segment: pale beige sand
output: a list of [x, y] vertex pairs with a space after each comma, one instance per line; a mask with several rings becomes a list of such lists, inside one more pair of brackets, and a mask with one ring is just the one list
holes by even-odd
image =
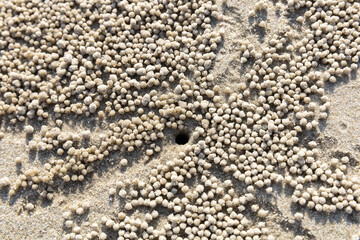
[[[54, 200], [50, 202], [41, 202], [29, 192], [23, 192], [10, 201], [6, 189], [0, 191], [0, 239], [6, 240], [29, 239], [61, 239], [64, 235], [64, 219], [62, 215], [71, 205], [86, 201], [91, 203], [90, 211], [84, 215], [82, 228], [87, 229], [86, 222], [98, 221], [103, 216], [108, 216], [117, 212], [119, 208], [119, 202], [109, 195], [109, 189], [115, 186], [116, 180], [127, 180], [131, 181], [135, 178], [143, 178], [151, 168], [176, 156], [185, 147], [173, 145], [172, 135], [168, 135], [168, 139], [159, 155], [149, 163], [145, 163], [142, 159], [134, 159], [126, 170], [117, 165], [112, 165], [109, 159], [107, 166], [101, 166], [95, 172], [94, 176], [87, 180], [82, 184], [54, 191]], [[297, 234], [309, 239], [326, 240], [355, 239], [356, 234], [360, 235], [359, 214], [348, 215], [344, 213], [339, 213], [328, 215], [300, 208], [290, 209], [291, 201], [290, 196], [279, 188], [274, 194], [272, 199], [268, 199], [268, 206], [272, 211], [267, 220], [270, 233], [277, 239], [294, 239]], [[353, 174], [359, 174], [360, 160], [360, 74], [354, 79], [344, 82], [337, 83], [328, 88], [331, 105], [328, 118], [319, 138], [324, 159], [328, 159], [334, 156], [350, 156], [353, 166]], [[267, 42], [273, 34], [281, 31], [285, 18], [276, 16], [277, 9], [273, 7], [268, 9], [266, 21], [266, 31], [264, 36], [260, 36], [249, 26], [248, 15], [255, 1], [251, 0], [229, 0], [223, 8], [223, 21], [220, 21], [217, 27], [225, 30], [224, 46], [219, 52], [213, 71], [220, 86], [232, 86], [243, 80], [239, 67], [239, 51], [237, 43], [239, 39], [247, 39], [253, 42], [257, 48], [261, 48], [263, 42]], [[18, 168], [15, 163], [15, 158], [20, 156], [23, 160], [22, 168], [26, 169], [30, 166], [41, 166], [41, 159], [30, 156], [25, 133], [7, 132], [5, 136], [0, 142], [0, 177], [8, 176], [12, 182], [16, 179]], [[294, 212], [304, 212], [304, 219], [300, 222], [294, 222]], [[35, 206], [34, 211], [27, 212], [23, 207], [29, 202], [34, 202]], [[69, 131], [78, 131], [70, 127]], [[113, 156], [114, 159], [121, 156]]]

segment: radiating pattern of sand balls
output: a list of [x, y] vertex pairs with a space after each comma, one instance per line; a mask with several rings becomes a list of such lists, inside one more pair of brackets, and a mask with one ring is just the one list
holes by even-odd
[[[150, 156], [159, 149], [152, 143], [163, 138], [163, 128], [183, 129], [185, 118], [196, 118], [194, 106], [185, 111], [184, 106], [196, 96], [200, 98], [200, 88], [196, 83], [205, 82], [209, 78], [208, 71], [215, 56], [214, 52], [221, 39], [218, 33], [214, 32], [210, 24], [212, 16], [216, 16], [216, 7], [211, 1], [191, 2], [165, 2], [151, 1], [129, 2], [125, 1], [96, 3], [60, 2], [55, 2], [11, 4], [7, 7], [3, 6], [2, 19], [10, 24], [2, 25], [1, 88], [1, 114], [12, 124], [27, 121], [31, 124], [33, 119], [43, 122], [40, 141], [30, 141], [29, 146], [32, 150], [47, 151], [55, 151], [60, 158], [46, 164], [46, 171], [29, 171], [17, 181], [11, 191], [13, 195], [21, 186], [36, 189], [40, 183], [52, 183], [55, 177], [60, 177], [65, 181], [83, 181], [92, 162], [104, 159], [110, 152], [121, 150], [131, 152], [144, 145], [150, 145], [145, 153]], [[87, 147], [81, 145], [81, 140], [91, 137], [89, 131], [76, 134], [64, 132], [61, 128], [66, 120], [66, 116], [73, 116], [77, 121], [81, 121], [83, 117], [97, 117], [98, 121], [108, 121], [109, 130], [103, 133], [100, 144]], [[24, 130], [30, 135], [33, 131], [33, 126], [26, 126]]]
[[[84, 180], [96, 162], [105, 161], [110, 153], [125, 153], [141, 150], [149, 161], [156, 152], [161, 152], [161, 144], [169, 129], [187, 139], [177, 142], [186, 145], [176, 158], [155, 167], [144, 180], [131, 182], [120, 179], [110, 191], [110, 195], [124, 200], [120, 210], [113, 216], [103, 216], [93, 223], [91, 231], [75, 224], [77, 217], [91, 210], [91, 206], [76, 206], [64, 214], [67, 239], [107, 239], [109, 232], [120, 239], [272, 239], [265, 218], [272, 212], [262, 202], [259, 194], [272, 195], [274, 185], [280, 184], [291, 189], [293, 203], [315, 211], [330, 213], [343, 211], [349, 214], [360, 211], [360, 175], [348, 175], [349, 157], [322, 159], [316, 140], [320, 121], [326, 121], [329, 103], [323, 87], [351, 74], [358, 68], [360, 52], [359, 16], [360, 4], [354, 1], [288, 1], [285, 9], [304, 29], [305, 34], [289, 24], [260, 49], [246, 39], [237, 39], [241, 53], [239, 57], [246, 81], [236, 83], [234, 89], [217, 85], [217, 79], [211, 72], [223, 31], [214, 29], [213, 24], [219, 13], [214, 1], [154, 1], [57, 2], [19, 3], [2, 6], [1, 16], [0, 61], [0, 113], [4, 120], [15, 126], [26, 122], [24, 130], [29, 136], [40, 130], [41, 139], [28, 142], [32, 151], [53, 152], [57, 158], [44, 164], [44, 169], [27, 168], [12, 185], [8, 178], [1, 179], [0, 186], [10, 186], [10, 195], [16, 195], [19, 190], [31, 188], [50, 200], [54, 198], [50, 190], [58, 177], [66, 182]], [[89, 130], [71, 134], [61, 130], [69, 115], [82, 122], [84, 117], [102, 121], [108, 128], [99, 137], [98, 144], [82, 145], [83, 141], [92, 137]], [[260, 1], [251, 14], [255, 17], [272, 2]], [[42, 121], [42, 129], [33, 129], [33, 121]], [[124, 167], [129, 163], [125, 158], [118, 163]], [[299, 213], [294, 216], [299, 222], [303, 216]], [[31, 212], [36, 207], [28, 205]], [[306, 137], [310, 132], [314, 137]]]

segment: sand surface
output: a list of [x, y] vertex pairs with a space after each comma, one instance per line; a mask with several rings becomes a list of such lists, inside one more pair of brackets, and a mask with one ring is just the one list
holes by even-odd
[[[165, 136], [160, 153], [152, 158], [150, 162], [143, 159], [141, 154], [116, 152], [107, 157], [101, 164], [97, 164], [94, 173], [86, 178], [84, 182], [73, 184], [60, 184], [58, 189], [53, 190], [53, 201], [40, 200], [37, 191], [24, 190], [10, 199], [7, 188], [0, 190], [0, 240], [8, 240], [62, 239], [69, 232], [64, 225], [65, 221], [63, 215], [71, 206], [85, 202], [90, 202], [90, 209], [83, 215], [76, 219], [76, 223], [85, 231], [90, 228], [91, 223], [100, 221], [103, 216], [114, 216], [124, 204], [116, 197], [109, 195], [109, 189], [115, 187], [117, 181], [132, 181], [136, 179], [145, 179], [148, 172], [159, 164], [177, 157], [179, 153], [184, 150], [185, 146], [175, 145], [173, 132], [165, 132]], [[217, 54], [212, 72], [218, 85], [222, 88], [228, 87], [232, 88], [244, 79], [244, 70], [240, 66], [240, 56], [239, 41], [244, 39], [248, 40], [254, 44], [256, 49], [261, 49], [274, 35], [282, 33], [284, 24], [288, 21], [281, 10], [274, 5], [279, 1], [269, 1], [269, 6], [266, 11], [253, 17], [249, 16], [250, 11], [254, 8], [255, 0], [228, 0], [225, 4], [217, 3], [221, 10], [221, 16], [217, 23], [215, 30], [223, 29], [225, 33], [223, 43]], [[293, 239], [297, 236], [303, 237], [298, 239], [335, 240], [359, 239], [355, 236], [360, 234], [360, 217], [359, 213], [348, 214], [338, 211], [332, 214], [321, 213], [291, 204], [291, 194], [287, 188], [275, 184], [272, 196], [264, 195], [259, 195], [264, 205], [271, 212], [265, 220], [272, 236], [276, 239]], [[327, 94], [330, 100], [330, 108], [328, 118], [319, 125], [319, 135], [315, 139], [309, 138], [319, 143], [321, 152], [320, 157], [326, 161], [334, 157], [348, 156], [352, 165], [350, 174], [359, 177], [360, 159], [360, 73], [352, 78], [326, 86]], [[22, 170], [35, 166], [41, 168], [49, 156], [31, 152], [28, 145], [29, 139], [20, 127], [12, 127], [2, 121], [1, 126], [5, 133], [5, 137], [0, 142], [0, 177], [7, 176], [13, 182]], [[78, 132], [86, 127], [80, 124], [75, 123], [63, 126], [67, 132]], [[98, 125], [92, 128], [92, 137], [96, 138], [104, 130]], [[125, 158], [129, 159], [129, 165], [125, 168], [119, 166], [119, 159]], [[297, 212], [304, 213], [303, 221], [295, 221], [293, 215]], [[31, 211], [27, 211], [25, 207], [30, 201], [36, 207]], [[265, 21], [265, 27], [260, 29], [255, 26], [259, 20]], [[16, 164], [15, 158], [22, 158], [22, 165]], [[40, 139], [39, 133], [35, 132], [33, 139]], [[110, 233], [107, 239], [114, 239]]]

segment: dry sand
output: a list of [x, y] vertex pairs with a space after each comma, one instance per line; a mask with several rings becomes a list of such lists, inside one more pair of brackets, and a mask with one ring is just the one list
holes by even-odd
[[[120, 202], [109, 195], [109, 189], [115, 186], [115, 181], [144, 177], [148, 171], [159, 163], [176, 156], [184, 147], [175, 145], [172, 133], [167, 133], [167, 138], [159, 155], [149, 163], [144, 162], [138, 155], [126, 156], [130, 160], [130, 166], [125, 169], [118, 166], [118, 159], [122, 158], [121, 154], [114, 154], [102, 164], [98, 165], [93, 175], [80, 184], [73, 185], [69, 184], [54, 190], [54, 201], [39, 201], [37, 195], [32, 191], [23, 191], [10, 200], [6, 188], [0, 191], [0, 240], [37, 239], [62, 239], [65, 233], [63, 214], [71, 205], [85, 201], [92, 203], [90, 211], [80, 218], [78, 224], [87, 229], [86, 222], [98, 221], [103, 216], [110, 216], [118, 211]], [[332, 214], [319, 213], [299, 207], [293, 207], [287, 189], [274, 185], [275, 191], [272, 198], [264, 197], [264, 203], [272, 213], [267, 219], [270, 232], [276, 239], [294, 239], [298, 234], [307, 239], [326, 240], [355, 239], [356, 234], [360, 235], [359, 213], [355, 213], [350, 215], [339, 212]], [[251, 20], [248, 15], [256, 1], [248, 0], [229, 0], [222, 8], [223, 18], [215, 28], [223, 28], [225, 32], [224, 43], [217, 56], [213, 72], [220, 86], [231, 86], [243, 80], [242, 70], [238, 68], [239, 62], [239, 48], [236, 42], [240, 39], [248, 39], [254, 43], [256, 48], [260, 48], [275, 34], [281, 31], [283, 24], [286, 19], [275, 6], [267, 9], [267, 13], [261, 16], [266, 23], [265, 31], [260, 31], [251, 24], [255, 20]], [[354, 175], [359, 171], [360, 162], [360, 75], [356, 75], [354, 79], [346, 80], [328, 86], [327, 90], [331, 105], [328, 118], [321, 128], [320, 136], [316, 140], [321, 143], [321, 153], [324, 159], [328, 159], [334, 156], [349, 156], [352, 161]], [[8, 176], [13, 182], [21, 168], [26, 169], [30, 166], [41, 166], [43, 156], [35, 155], [29, 152], [28, 140], [23, 132], [19, 129], [8, 128], [4, 137], [0, 142], [0, 176]], [[302, 222], [294, 221], [294, 212], [300, 212], [304, 214], [304, 218]], [[32, 211], [25, 211], [25, 205], [29, 202], [33, 202], [36, 208]], [[81, 126], [68, 126], [68, 131], [79, 131]], [[15, 160], [19, 156], [23, 161], [22, 165], [17, 167]], [[95, 127], [94, 135], [102, 131], [100, 127]], [[36, 133], [34, 138], [38, 137]]]

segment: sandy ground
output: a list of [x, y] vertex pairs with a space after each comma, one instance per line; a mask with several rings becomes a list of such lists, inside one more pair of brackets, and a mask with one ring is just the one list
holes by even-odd
[[[174, 145], [173, 136], [167, 135], [168, 140], [164, 145], [161, 153], [148, 164], [135, 156], [126, 156], [132, 160], [129, 167], [123, 169], [116, 164], [120, 154], [111, 156], [103, 165], [99, 165], [94, 175], [81, 184], [74, 186], [67, 186], [54, 192], [54, 200], [50, 202], [39, 202], [33, 191], [23, 192], [14, 199], [9, 200], [6, 188], [0, 191], [0, 240], [37, 239], [62, 239], [65, 234], [63, 214], [71, 205], [88, 200], [91, 204], [90, 211], [80, 218], [78, 224], [86, 227], [86, 223], [98, 220], [103, 216], [114, 214], [119, 208], [119, 201], [109, 195], [109, 188], [114, 187], [116, 181], [144, 177], [149, 170], [157, 164], [175, 156], [184, 147]], [[291, 200], [286, 190], [279, 187], [271, 199], [266, 200], [272, 212], [267, 220], [271, 233], [277, 239], [294, 239], [297, 234], [309, 239], [325, 240], [346, 239], [355, 239], [355, 235], [360, 233], [359, 214], [348, 215], [343, 213], [338, 213], [330, 215], [320, 214], [313, 211], [290, 207]], [[356, 173], [360, 165], [360, 75], [352, 79], [335, 84], [328, 87], [328, 93], [331, 103], [328, 120], [321, 126], [322, 130], [318, 139], [321, 143], [322, 155], [326, 160], [334, 156], [349, 156], [353, 162], [353, 172]], [[248, 0], [239, 1], [231, 0], [223, 8], [223, 21], [219, 22], [217, 28], [225, 28], [225, 36], [224, 45], [219, 53], [213, 71], [220, 86], [231, 86], [243, 80], [238, 67], [239, 59], [238, 39], [247, 39], [253, 42], [258, 49], [261, 45], [282, 29], [283, 16], [277, 16], [277, 11], [282, 11], [275, 8], [269, 8], [266, 17], [262, 16], [267, 23], [266, 32], [259, 32], [250, 26], [253, 20], [249, 20], [249, 11], [256, 1]], [[32, 156], [29, 151], [25, 134], [21, 132], [8, 132], [0, 142], [0, 176], [8, 176], [13, 182], [21, 168], [25, 169], [31, 166], [42, 166], [41, 158]], [[300, 222], [294, 222], [294, 212], [304, 212], [304, 219]], [[36, 208], [31, 212], [25, 211], [24, 206], [29, 202], [34, 202]], [[23, 158], [23, 166], [16, 166], [15, 157]]]

